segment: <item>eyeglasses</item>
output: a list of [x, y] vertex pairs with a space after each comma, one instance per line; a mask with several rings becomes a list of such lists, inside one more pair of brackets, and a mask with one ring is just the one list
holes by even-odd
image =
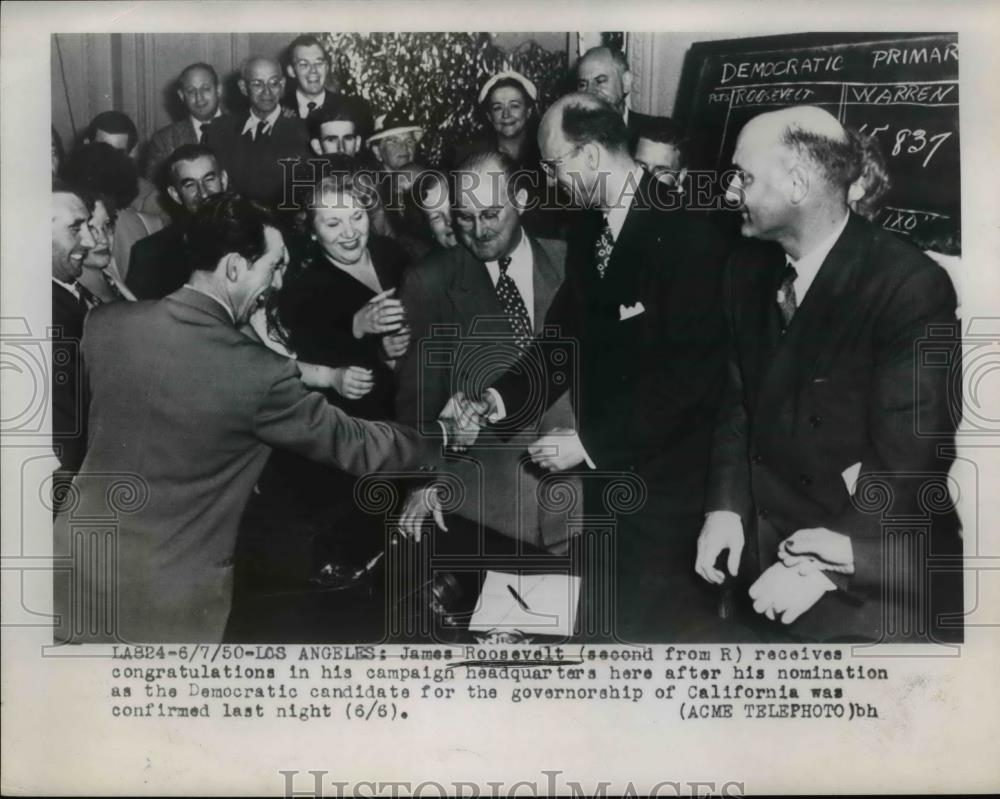
[[573, 155], [581, 149], [581, 145], [576, 145], [559, 157], [551, 159], [541, 159], [540, 164], [544, 172], [550, 176], [554, 175], [556, 168], [568, 158]]
[[485, 209], [477, 214], [473, 212], [454, 210], [453, 217], [455, 224], [464, 229], [473, 229], [477, 217], [480, 223], [487, 227], [495, 227], [499, 222], [501, 217], [502, 209]]
[[282, 79], [277, 78], [265, 81], [257, 79], [249, 81], [247, 84], [251, 90], [257, 92], [262, 91], [266, 88], [275, 91], [280, 89], [282, 84]]

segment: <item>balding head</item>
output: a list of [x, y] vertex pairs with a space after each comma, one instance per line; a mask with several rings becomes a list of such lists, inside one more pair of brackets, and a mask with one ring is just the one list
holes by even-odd
[[253, 113], [262, 118], [268, 116], [277, 106], [284, 92], [285, 80], [279, 63], [273, 58], [254, 56], [244, 61], [239, 82], [240, 91], [248, 97]]
[[589, 49], [579, 60], [576, 71], [578, 91], [590, 93], [607, 101], [621, 114], [625, 108], [625, 100], [631, 89], [632, 79], [627, 60], [621, 51], [601, 46]]
[[733, 181], [728, 194], [731, 201], [742, 203], [743, 235], [779, 241], [794, 251], [800, 238], [809, 238], [807, 231], [825, 227], [829, 220], [842, 220], [847, 211], [846, 200], [848, 187], [858, 174], [858, 160], [845, 129], [831, 114], [814, 106], [797, 106], [759, 115], [745, 125], [737, 140], [733, 161], [739, 173]]

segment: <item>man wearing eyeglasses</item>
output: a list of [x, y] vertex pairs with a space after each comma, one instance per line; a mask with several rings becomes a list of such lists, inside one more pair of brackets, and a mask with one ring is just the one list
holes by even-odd
[[[674, 192], [644, 172], [629, 153], [627, 129], [617, 109], [591, 94], [575, 93], [559, 99], [543, 117], [538, 134], [543, 168], [585, 211], [569, 239], [565, 281], [545, 320], [559, 327], [562, 339], [578, 341], [578, 363], [569, 367], [579, 434], [574, 447], [565, 442], [562, 447], [573, 454], [571, 467], [597, 469], [597, 478], [584, 480], [584, 511], [588, 518], [614, 512], [609, 503], [615, 479], [642, 485], [634, 490], [644, 500], [630, 513], [616, 515], [615, 567], [596, 561], [587, 572], [600, 574], [606, 587], [614, 586], [615, 638], [634, 641], [713, 640], [722, 635], [715, 596], [690, 571], [700, 521], [713, 424], [724, 378], [724, 325], [720, 307], [721, 272], [725, 257], [724, 239], [713, 231], [703, 213], [682, 208]], [[470, 423], [498, 421], [525, 412], [538, 395], [554, 397], [565, 370], [550, 369], [541, 388], [532, 384], [528, 370], [509, 370], [459, 416]], [[536, 339], [526, 355], [540, 363], [549, 363], [545, 341]], [[592, 603], [599, 595], [592, 583], [582, 589]]]
[[[452, 217], [460, 246], [437, 250], [408, 272], [400, 294], [411, 330], [411, 346], [397, 367], [398, 385], [396, 408], [399, 419], [415, 425], [434, 425], [456, 387], [469, 391], [469, 385], [483, 377], [482, 369], [501, 370], [515, 359], [532, 336], [542, 330], [549, 307], [564, 277], [565, 247], [562, 242], [532, 238], [523, 229], [520, 220], [528, 195], [524, 187], [518, 190], [510, 179], [516, 168], [508, 157], [496, 151], [470, 155], [453, 173], [455, 187]], [[573, 438], [573, 418], [565, 385], [558, 400], [544, 417], [514, 432], [522, 448], [504, 442], [481, 443], [445, 468], [461, 481], [463, 502], [453, 510], [459, 528], [462, 519], [475, 525], [468, 542], [473, 548], [488, 527], [506, 537], [490, 539], [498, 543], [512, 543], [512, 539], [543, 550], [562, 553], [568, 548], [567, 508], [560, 513], [540, 506], [537, 493], [542, 472], [524, 454], [541, 434], [550, 434], [561, 442]], [[415, 534], [431, 510], [437, 507], [436, 496], [418, 490], [411, 498], [406, 516], [407, 530]], [[443, 338], [433, 334], [433, 329], [451, 328], [456, 332]], [[570, 477], [568, 490], [578, 496], [577, 479]], [[450, 543], [462, 536], [456, 529]]]
[[249, 100], [250, 108], [247, 116], [218, 119], [210, 128], [204, 141], [215, 153], [222, 167], [228, 175], [231, 189], [273, 209], [284, 200], [286, 177], [290, 188], [294, 165], [283, 166], [282, 161], [290, 159], [301, 162], [309, 153], [308, 133], [305, 125], [295, 112], [282, 107], [280, 102], [285, 89], [285, 78], [278, 62], [271, 58], [252, 57], [244, 63], [238, 83], [240, 90]]

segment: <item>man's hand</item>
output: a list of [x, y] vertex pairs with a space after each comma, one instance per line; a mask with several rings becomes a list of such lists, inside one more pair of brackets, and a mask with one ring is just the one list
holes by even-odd
[[487, 423], [491, 405], [489, 401], [471, 400], [462, 392], [455, 392], [437, 418], [445, 427], [448, 448], [456, 452], [462, 452], [474, 444], [482, 427]]
[[734, 578], [737, 574], [745, 540], [742, 521], [739, 515], [730, 511], [713, 511], [708, 513], [698, 538], [695, 571], [709, 583], [722, 584], [725, 579], [725, 574], [714, 566], [722, 551], [729, 549], [727, 567], [729, 572]]
[[394, 287], [378, 294], [356, 312], [353, 318], [352, 331], [355, 338], [360, 339], [365, 335], [380, 335], [397, 331], [404, 325], [404, 311], [401, 301], [392, 297], [395, 291]]
[[382, 337], [381, 342], [382, 351], [385, 359], [391, 362], [404, 356], [408, 349], [411, 338], [411, 333], [410, 328], [403, 326], [398, 332], [388, 335]]
[[578, 434], [572, 428], [555, 428], [528, 446], [527, 451], [535, 464], [550, 471], [559, 471], [575, 467], [584, 461], [587, 456]]
[[804, 574], [779, 562], [771, 566], [754, 582], [749, 591], [755, 611], [774, 621], [778, 616], [783, 624], [790, 624], [810, 608], [828, 591], [836, 590], [836, 585], [819, 570], [808, 571]]
[[346, 398], [354, 400], [366, 395], [374, 388], [374, 378], [372, 370], [356, 366], [342, 367], [333, 370], [332, 388]]
[[786, 567], [797, 569], [800, 574], [817, 570], [831, 571], [844, 574], [854, 574], [853, 546], [849, 537], [824, 528], [808, 528], [798, 530], [780, 543], [777, 555]]
[[410, 492], [401, 517], [401, 529], [404, 536], [420, 540], [427, 517], [432, 516], [437, 527], [444, 531], [448, 531], [444, 521], [442, 508], [437, 488], [431, 485]]

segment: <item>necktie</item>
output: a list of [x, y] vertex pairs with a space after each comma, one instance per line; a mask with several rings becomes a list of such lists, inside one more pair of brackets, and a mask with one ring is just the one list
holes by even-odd
[[789, 264], [786, 266], [782, 276], [782, 280], [777, 293], [777, 300], [783, 323], [783, 327], [787, 328], [797, 308], [797, 300], [794, 287], [794, 280], [798, 277], [796, 269]]
[[532, 334], [529, 316], [523, 299], [515, 283], [507, 272], [511, 260], [510, 256], [499, 259], [500, 274], [496, 286], [497, 297], [514, 333], [517, 346], [523, 348], [530, 341]]
[[307, 104], [307, 112], [306, 117], [310, 116], [317, 106], [316, 102], [310, 101]]
[[257, 126], [256, 131], [254, 138], [255, 141], [259, 141], [264, 134], [265, 129], [267, 125], [266, 120], [260, 120]]
[[614, 244], [614, 240], [610, 226], [606, 218], [603, 228], [595, 244], [595, 263], [600, 279], [604, 277], [609, 263]]
[[199, 128], [199, 142], [203, 141], [206, 134], [211, 125], [210, 121], [205, 123], [200, 123]]

